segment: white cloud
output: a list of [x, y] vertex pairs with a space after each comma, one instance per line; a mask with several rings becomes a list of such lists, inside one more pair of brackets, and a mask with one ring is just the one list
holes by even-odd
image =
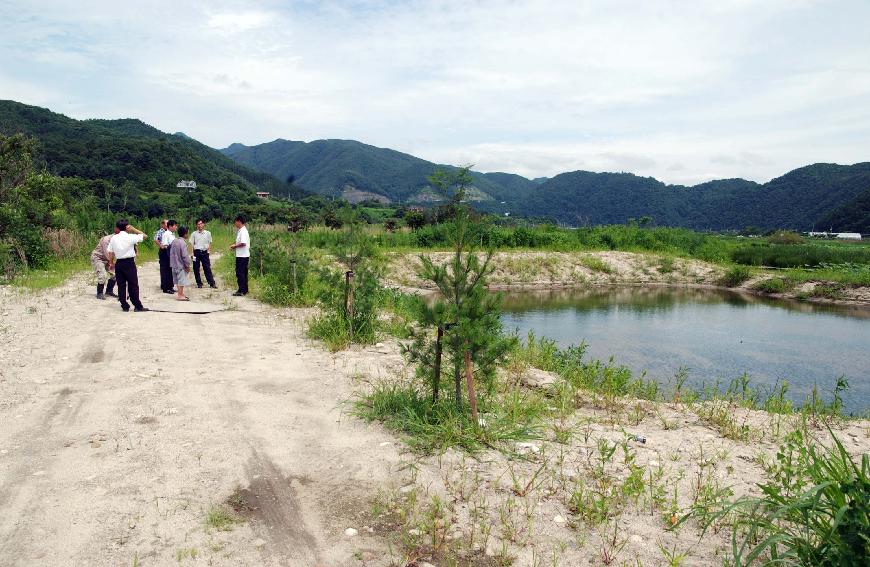
[[686, 184], [720, 176], [764, 180], [814, 161], [852, 162], [869, 159], [870, 135], [870, 38], [862, 24], [870, 19], [870, 5], [860, 0], [827, 2], [780, 0], [693, 2], [513, 2], [507, 1], [307, 2], [249, 1], [108, 3], [27, 2], [12, 0], [0, 7], [0, 19], [7, 23], [0, 41], [0, 89], [4, 95], [83, 117], [136, 116], [166, 131], [182, 130], [210, 145], [223, 146], [235, 141], [251, 144], [278, 138], [307, 139], [343, 137], [409, 152], [445, 163], [476, 162], [479, 169], [508, 171], [534, 177], [572, 169], [625, 170]]

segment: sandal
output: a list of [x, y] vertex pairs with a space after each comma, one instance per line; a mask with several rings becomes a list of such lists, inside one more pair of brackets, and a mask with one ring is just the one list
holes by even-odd
[[185, 297], [181, 298], [176, 297], [176, 301], [190, 301], [190, 299], [189, 297]]

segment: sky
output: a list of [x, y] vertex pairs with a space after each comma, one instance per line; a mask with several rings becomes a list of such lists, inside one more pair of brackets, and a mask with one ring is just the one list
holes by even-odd
[[196, 1], [0, 0], [0, 98], [42, 106], [78, 119], [136, 117], [166, 132], [181, 131], [217, 149], [235, 142], [253, 145], [279, 138], [308, 141], [326, 138], [353, 139], [445, 164], [472, 165], [478, 171], [504, 171], [533, 178], [577, 170], [623, 171], [688, 185], [719, 178], [741, 177], [763, 182], [811, 162], [870, 162], [870, 0], [518, 1]]

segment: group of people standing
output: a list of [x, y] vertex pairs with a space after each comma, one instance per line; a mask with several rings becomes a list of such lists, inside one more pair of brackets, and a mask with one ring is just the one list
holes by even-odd
[[[184, 288], [190, 285], [189, 276], [192, 267], [198, 289], [203, 287], [200, 269], [201, 267], [206, 281], [211, 288], [217, 288], [211, 267], [210, 256], [213, 240], [210, 231], [206, 230], [204, 219], [196, 219], [196, 229], [190, 236], [190, 243], [193, 248], [192, 261], [187, 246], [188, 228], [171, 219], [164, 219], [153, 238], [158, 247], [161, 289], [163, 293], [176, 294], [175, 299], [179, 301], [190, 301], [189, 297], [184, 294]], [[150, 311], [140, 302], [137, 268], [135, 262], [138, 244], [144, 241], [145, 234], [122, 219], [117, 222], [113, 233], [102, 237], [90, 256], [97, 280], [97, 298], [103, 300], [106, 296], [117, 297], [124, 312], [129, 311], [131, 302], [135, 311]], [[232, 295], [243, 296], [248, 294], [248, 265], [250, 254], [250, 240], [244, 216], [239, 214], [233, 221], [237, 229], [235, 243], [230, 246], [236, 257], [236, 275], [239, 289]], [[117, 283], [118, 294], [113, 293]]]

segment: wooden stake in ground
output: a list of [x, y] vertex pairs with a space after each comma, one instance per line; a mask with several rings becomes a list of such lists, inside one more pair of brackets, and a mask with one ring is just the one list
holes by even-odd
[[345, 285], [345, 311], [349, 328], [349, 335], [352, 342], [353, 339], [354, 332], [353, 325], [353, 283], [354, 273], [352, 270], [348, 270], [345, 274], [346, 278]]
[[466, 381], [467, 385], [470, 407], [473, 421], [476, 428], [479, 424], [476, 397], [473, 379], [472, 366], [470, 354], [470, 351], [466, 349], [464, 353]]
[[433, 404], [437, 403], [439, 393], [440, 385], [442, 350], [442, 341], [444, 333], [444, 329], [442, 325], [438, 325], [437, 330], [437, 335], [435, 349], [435, 355], [434, 372], [432, 385], [433, 389]]

